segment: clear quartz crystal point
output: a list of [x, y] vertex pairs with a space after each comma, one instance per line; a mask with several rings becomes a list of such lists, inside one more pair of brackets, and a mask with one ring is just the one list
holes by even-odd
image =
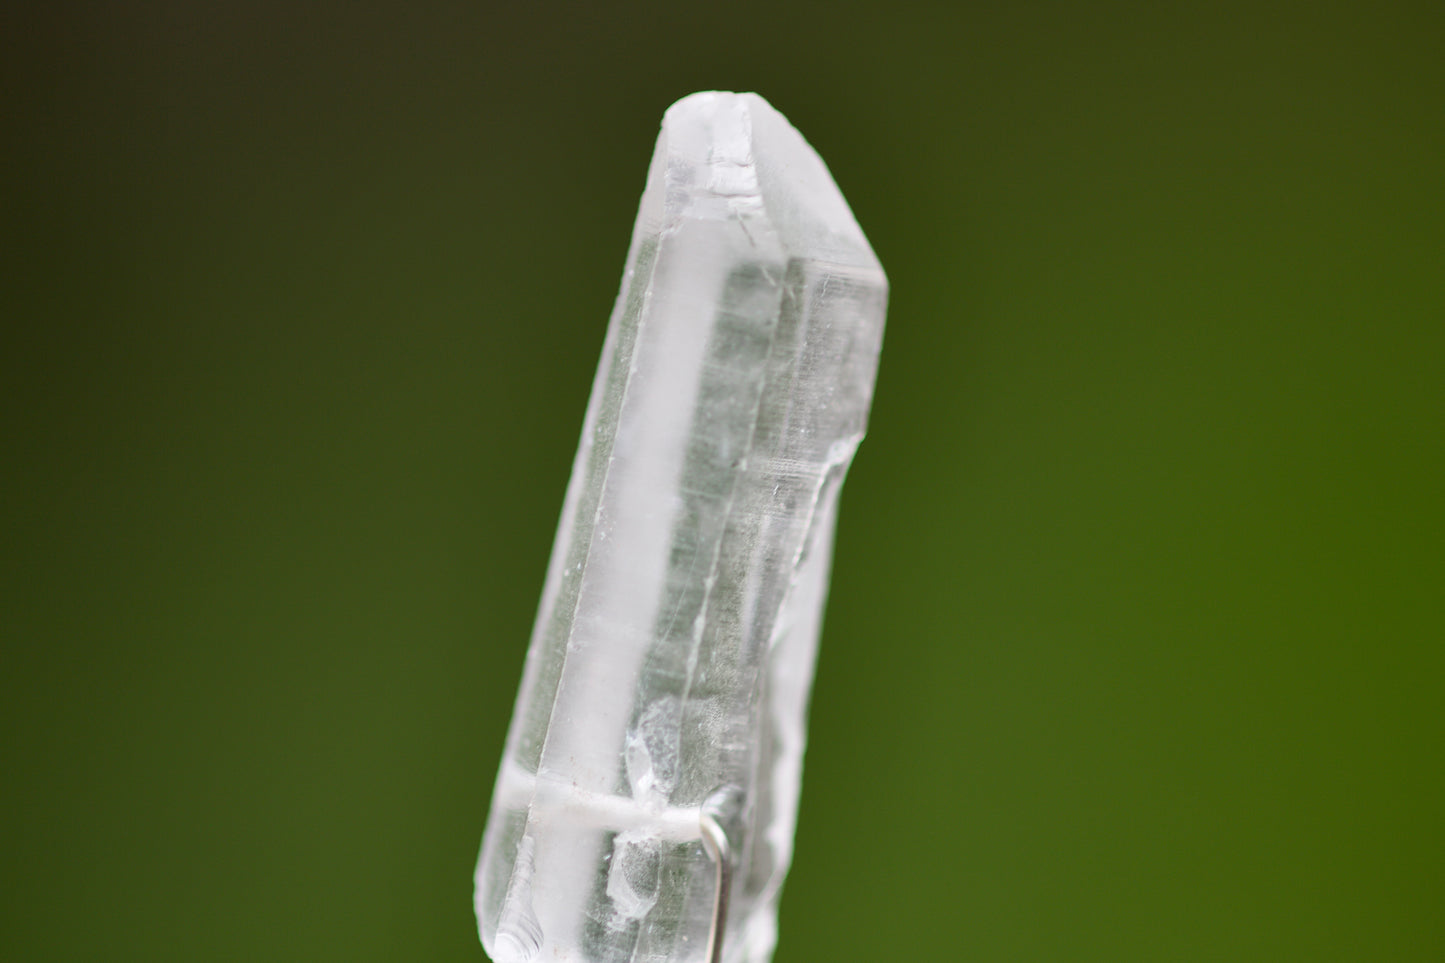
[[711, 929], [716, 871], [701, 841], [701, 811], [718, 813], [736, 860], [723, 956], [730, 961], [767, 962], [775, 944], [777, 899], [791, 856], [805, 737], [805, 714], [827, 586], [839, 487], [866, 425], [883, 329], [887, 287], [884, 273], [822, 160], [783, 116], [755, 94], [698, 93], [677, 102], [665, 115], [589, 405], [477, 867], [475, 901], [482, 941], [495, 963], [702, 961]]

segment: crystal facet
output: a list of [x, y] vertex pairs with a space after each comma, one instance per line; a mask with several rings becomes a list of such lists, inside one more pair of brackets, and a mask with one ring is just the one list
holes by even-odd
[[884, 273], [821, 159], [777, 111], [753, 94], [697, 93], [678, 102], [665, 114], [577, 453], [476, 872], [476, 908], [483, 944], [496, 963], [701, 961], [712, 921], [714, 869], [700, 839], [700, 811], [725, 798], [727, 837], [736, 859], [724, 950], [727, 960], [766, 963], [776, 940], [776, 900], [791, 858], [809, 694], [827, 586], [839, 487], [866, 425], [883, 328], [887, 287]]

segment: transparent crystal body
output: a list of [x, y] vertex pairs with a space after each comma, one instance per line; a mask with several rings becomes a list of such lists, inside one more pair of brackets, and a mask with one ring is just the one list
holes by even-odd
[[711, 924], [715, 872], [700, 842], [699, 810], [718, 790], [729, 789], [728, 837], [737, 859], [724, 952], [728, 961], [766, 962], [776, 941], [776, 900], [791, 857], [810, 687], [827, 585], [839, 486], [866, 426], [883, 328], [887, 288], [885, 275], [821, 159], [785, 119], [756, 94], [700, 93], [679, 101], [665, 115], [584, 425], [475, 876], [476, 908], [483, 944], [496, 963], [702, 960]]

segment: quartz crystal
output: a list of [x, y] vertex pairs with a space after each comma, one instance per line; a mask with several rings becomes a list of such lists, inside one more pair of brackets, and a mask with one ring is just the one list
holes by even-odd
[[827, 586], [839, 487], [866, 426], [887, 302], [885, 275], [822, 160], [783, 116], [755, 94], [696, 93], [665, 113], [583, 429], [477, 867], [475, 897], [482, 942], [495, 963], [702, 961], [708, 944], [717, 882], [698, 827], [704, 806], [720, 812], [733, 858], [730, 914], [722, 945], [726, 960], [766, 963], [775, 943], [777, 897], [791, 858], [810, 687]]

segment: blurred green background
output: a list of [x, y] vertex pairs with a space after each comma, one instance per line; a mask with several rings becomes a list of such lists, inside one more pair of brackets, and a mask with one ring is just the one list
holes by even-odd
[[660, 116], [670, 101], [699, 88], [758, 90], [789, 116], [827, 159], [890, 275], [894, 293], [872, 428], [849, 481], [817, 688], [799, 836], [777, 960], [1431, 960], [1445, 959], [1444, 696], [1445, 4], [1421, 3], [544, 4], [226, 2], [50, 5], [3, 15], [3, 614], [0, 959], [477, 961], [471, 870], [578, 430]]

